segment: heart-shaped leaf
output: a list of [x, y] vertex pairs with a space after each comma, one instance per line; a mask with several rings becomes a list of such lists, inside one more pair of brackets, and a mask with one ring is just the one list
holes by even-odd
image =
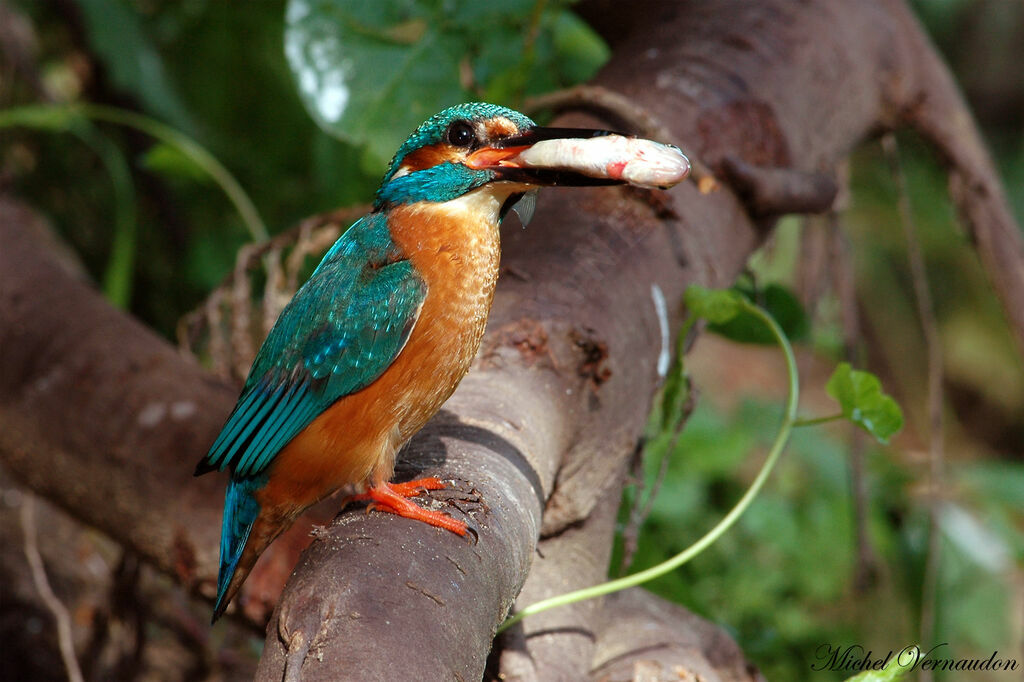
[[896, 401], [882, 391], [881, 383], [875, 375], [869, 372], [852, 369], [849, 363], [843, 362], [837, 367], [826, 385], [826, 391], [833, 398], [839, 402], [844, 416], [884, 443], [902, 428], [904, 419], [900, 408]]

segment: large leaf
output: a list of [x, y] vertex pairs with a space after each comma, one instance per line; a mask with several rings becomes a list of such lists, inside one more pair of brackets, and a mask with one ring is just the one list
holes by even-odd
[[[321, 127], [347, 142], [365, 146], [372, 165], [383, 166], [405, 138], [420, 122], [443, 108], [467, 100], [484, 98], [507, 104], [542, 85], [548, 89], [568, 85], [592, 74], [608, 55], [602, 40], [557, 2], [546, 6], [533, 0], [510, 0], [499, 4], [468, 0], [407, 0], [392, 2], [363, 2], [359, 0], [289, 0], [286, 16], [285, 52], [303, 102]], [[537, 6], [545, 9], [536, 16]]]

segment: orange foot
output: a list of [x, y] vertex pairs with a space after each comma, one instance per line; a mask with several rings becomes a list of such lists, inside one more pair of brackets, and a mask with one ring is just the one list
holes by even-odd
[[423, 509], [406, 498], [418, 496], [424, 490], [444, 489], [444, 485], [436, 476], [397, 484], [387, 483], [372, 487], [365, 493], [353, 496], [349, 499], [360, 501], [365, 500], [372, 500], [371, 509], [377, 509], [427, 523], [453, 532], [461, 536], [466, 535], [468, 525], [441, 512]]

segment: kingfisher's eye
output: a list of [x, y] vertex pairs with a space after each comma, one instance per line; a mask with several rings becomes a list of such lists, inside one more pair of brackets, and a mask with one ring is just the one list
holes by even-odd
[[475, 132], [470, 123], [464, 120], [457, 120], [450, 125], [447, 131], [446, 136], [447, 141], [452, 145], [458, 147], [470, 147], [476, 140]]

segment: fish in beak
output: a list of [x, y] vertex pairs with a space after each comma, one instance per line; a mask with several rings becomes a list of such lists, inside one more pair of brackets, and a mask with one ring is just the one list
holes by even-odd
[[627, 184], [648, 188], [668, 188], [684, 180], [690, 171], [689, 161], [677, 147], [639, 138], [601, 130], [541, 127], [537, 126], [471, 152], [465, 163], [471, 168], [493, 170], [496, 174], [495, 181], [506, 181], [539, 186], [573, 186]]

